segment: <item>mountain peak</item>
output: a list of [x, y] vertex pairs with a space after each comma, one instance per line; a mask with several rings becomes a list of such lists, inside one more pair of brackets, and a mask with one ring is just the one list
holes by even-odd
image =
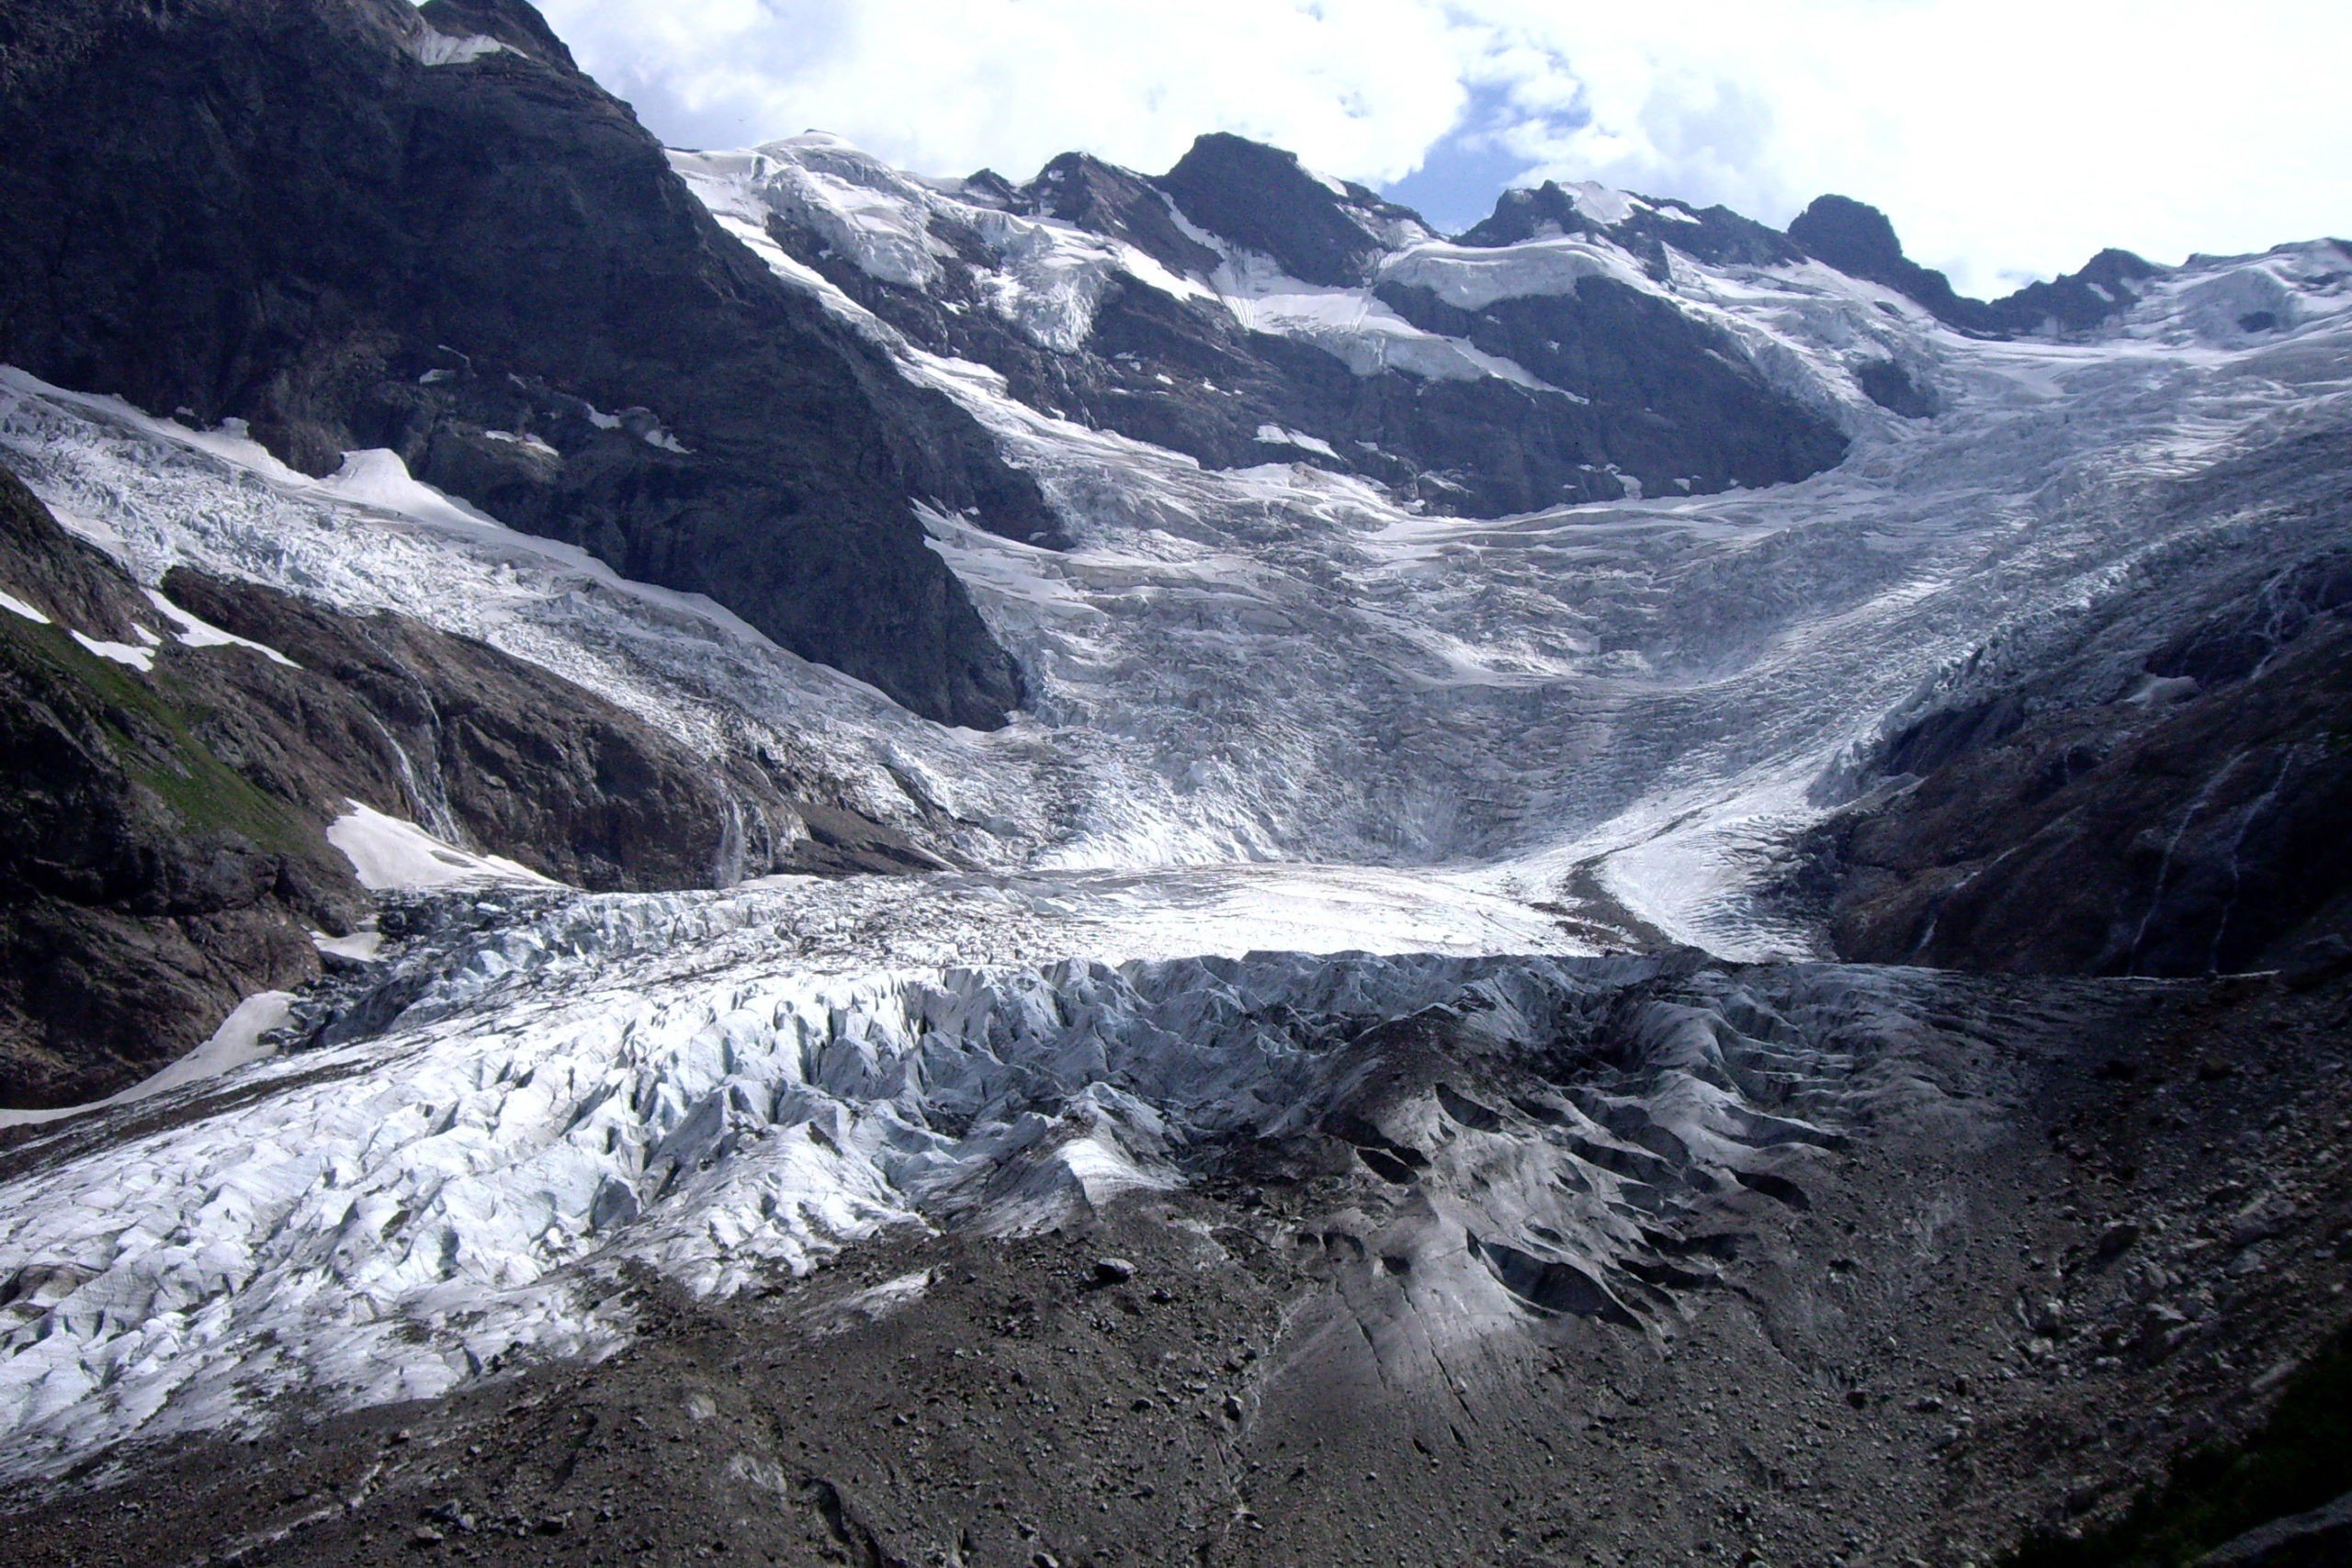
[[1907, 258], [1892, 222], [1880, 209], [1849, 197], [1831, 193], [1818, 197], [1789, 225], [1788, 237], [1806, 254], [1852, 276], [1882, 284], [1910, 298], [1947, 324], [1967, 331], [1991, 334], [2004, 332], [2007, 323], [1993, 307], [1957, 293], [1944, 273], [1926, 267]]
[[1384, 201], [1369, 189], [1320, 176], [1307, 170], [1295, 154], [1229, 133], [1202, 135], [1175, 167], [1156, 181], [1191, 221], [1239, 245], [1270, 256], [1290, 275], [1306, 282], [1343, 288], [1363, 282], [1370, 261], [1384, 248], [1379, 228], [1405, 222], [1426, 228], [1415, 213]]
[[434, 30], [449, 38], [488, 38], [517, 53], [571, 73], [579, 69], [571, 52], [529, 0], [430, 0], [419, 8], [419, 14]]
[[1132, 244], [1180, 275], [1212, 273], [1220, 260], [1215, 252], [1184, 233], [1169, 210], [1167, 199], [1144, 177], [1083, 152], [1066, 152], [1050, 161], [1034, 180], [1014, 194], [1027, 209]]
[[1789, 226], [1789, 236], [1814, 256], [1851, 275], [1879, 280], [1882, 273], [1898, 273], [1906, 266], [1923, 272], [1906, 259], [1898, 235], [1885, 213], [1873, 206], [1838, 194], [1826, 194], [1815, 199]]
[[1965, 331], [1992, 335], [2044, 330], [2086, 331], [2118, 314], [2139, 297], [2135, 286], [2165, 270], [2131, 253], [2114, 248], [2100, 252], [2079, 272], [2030, 286], [1990, 304], [1958, 293], [1944, 274], [1907, 259], [1891, 220], [1877, 208], [1844, 196], [1826, 195], [1815, 199], [1789, 227], [1788, 236], [1802, 251], [1849, 276], [1882, 284], [1910, 298], [1944, 322]]

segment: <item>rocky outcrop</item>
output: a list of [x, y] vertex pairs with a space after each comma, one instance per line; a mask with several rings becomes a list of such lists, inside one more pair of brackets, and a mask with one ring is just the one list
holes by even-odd
[[[817, 160], [833, 179], [867, 180], [928, 243], [920, 277], [851, 254], [836, 218], [787, 187], [767, 224], [778, 245], [928, 350], [989, 365], [1026, 405], [1183, 453], [1216, 469], [1287, 460], [1360, 476], [1437, 512], [1488, 517], [1643, 493], [1690, 493], [1792, 481], [1840, 461], [1846, 438], [1828, 420], [1768, 382], [1727, 333], [1658, 298], [1606, 278], [1458, 310], [1426, 288], [1381, 281], [1386, 263], [1431, 234], [1417, 217], [1363, 188], [1319, 180], [1289, 153], [1228, 135], [1203, 137], [1170, 174], [1149, 179], [1075, 153], [1057, 158], [1023, 187], [983, 173], [949, 197], [921, 191], [839, 143], [763, 154]], [[1031, 236], [1005, 234], [1003, 214], [1049, 217], [1138, 251], [1199, 288], [1171, 291], [1114, 271], [1073, 342], [1044, 336], [1001, 304], [1054, 283], [1017, 274]], [[1445, 374], [1392, 367], [1384, 354], [1247, 324], [1214, 288], [1256, 287], [1221, 273], [1230, 254], [1242, 270], [1278, 268], [1278, 289], [1361, 289], [1363, 309], [1451, 341]], [[1646, 210], [1646, 221], [1606, 236], [1664, 266], [1661, 233], [1721, 255], [1790, 260], [1796, 253], [1770, 231], [1715, 210], [1686, 221]], [[1499, 230], [1480, 243], [1511, 243]]]
[[1401, 226], [1423, 230], [1417, 215], [1383, 200], [1360, 185], [1334, 188], [1306, 170], [1295, 154], [1229, 133], [1202, 135], [1176, 165], [1154, 182], [1193, 223], [1246, 249], [1271, 258], [1289, 276], [1308, 283], [1345, 288], [1366, 282], [1370, 265], [1391, 243], [1391, 231]]
[[1790, 226], [1787, 238], [1803, 252], [1850, 276], [1881, 284], [1908, 297], [1950, 326], [1986, 336], [2088, 331], [2121, 315], [2138, 301], [2142, 285], [2164, 270], [2128, 252], [2104, 250], [2079, 272], [2030, 286], [1997, 301], [1986, 302], [1960, 295], [1944, 274], [1906, 258], [1892, 223], [1881, 209], [1842, 196], [1826, 195], [1815, 200]]
[[535, 11], [519, 0], [438, 0], [421, 14], [397, 0], [298, 0], [267, 7], [206, 0], [164, 10], [108, 0], [59, 6], [0, 3], [0, 135], [12, 149], [0, 175], [0, 355], [49, 379], [210, 423], [235, 416], [294, 467], [327, 472], [353, 447], [392, 447], [416, 473], [519, 528], [581, 544], [629, 577], [711, 596], [791, 649], [870, 681], [914, 710], [948, 722], [993, 727], [1021, 700], [1020, 677], [923, 538], [910, 501], [936, 501], [1017, 537], [1051, 541], [1056, 527], [1033, 483], [1001, 463], [977, 424], [770, 273], [695, 202], [626, 107], [581, 74]]
[[2253, 680], [2171, 698], [2165, 707], [2113, 704], [2038, 716], [2001, 734], [2008, 716], [1988, 711], [1957, 754], [1901, 796], [1843, 825], [1834, 844], [1843, 885], [1833, 931], [1839, 951], [1859, 959], [2029, 972], [2189, 975], [2278, 966], [2323, 954], [2330, 931], [2352, 918], [2352, 856], [2340, 826], [2352, 807], [2352, 773], [2344, 766], [2341, 737], [2352, 733], [2352, 626], [2338, 623], [2312, 634]]
[[2053, 333], [2086, 332], [2117, 318], [2137, 302], [2146, 282], [2162, 276], [2165, 270], [2131, 253], [2112, 248], [2099, 252], [2084, 268], [2049, 282], [2031, 284], [1994, 304], [2007, 331], [2019, 333], [2039, 332]]
[[1950, 325], [1989, 333], [2000, 331], [2000, 320], [1984, 302], [1962, 298], [1942, 273], [1923, 266], [1906, 257], [1890, 220], [1877, 208], [1835, 194], [1818, 197], [1789, 225], [1789, 238], [1804, 252], [1852, 276], [1881, 284], [1910, 298]]
[[2149, 568], [2147, 579], [2091, 615], [2073, 649], [2026, 660], [2019, 673], [1967, 683], [1890, 733], [1879, 766], [1888, 783], [1812, 836], [1805, 875], [1826, 903], [1828, 933], [1839, 953], [1854, 959], [2019, 972], [2184, 976], [2273, 968], [2312, 978], [2352, 965], [2352, 847], [2341, 827], [2352, 807], [2352, 560], [2339, 542], [2352, 496], [2352, 445], [2341, 430], [2323, 430], [2259, 448], [2180, 487], [2171, 504], [2313, 540], [2310, 553], [2288, 567], [2239, 576], [2223, 544], [2199, 544], [2174, 571]]
[[906, 871], [938, 864], [898, 832], [829, 800], [802, 798], [794, 780], [739, 761], [716, 766], [611, 703], [495, 649], [390, 614], [353, 618], [258, 587], [175, 570], [159, 603], [62, 528], [14, 478], [0, 469], [0, 589], [15, 603], [0, 612], [0, 1105], [70, 1104], [111, 1091], [204, 1039], [245, 994], [311, 979], [321, 965], [309, 931], [346, 932], [372, 906], [323, 830], [357, 803], [422, 825], [457, 846], [508, 857], [557, 880], [594, 890], [707, 887], [774, 872]]

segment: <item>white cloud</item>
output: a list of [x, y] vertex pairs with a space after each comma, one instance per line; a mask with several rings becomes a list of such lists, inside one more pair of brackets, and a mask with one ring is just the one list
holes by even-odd
[[1165, 169], [1202, 130], [1226, 130], [1284, 143], [1320, 166], [1379, 180], [1403, 175], [1452, 125], [1464, 98], [1458, 73], [1469, 41], [1442, 6], [1420, 0], [1193, 0], [1179, 5], [1090, 0], [680, 0], [656, 7], [618, 0], [548, 0], [543, 10], [593, 73], [636, 104], [649, 123], [671, 140], [732, 145], [821, 128], [922, 173], [967, 173], [986, 164], [1021, 180], [1057, 153], [1080, 148], [1147, 170]]
[[1577, 0], [546, 0], [545, 10], [587, 66], [673, 142], [735, 145], [820, 127], [932, 174], [993, 166], [1018, 178], [1072, 147], [1148, 170], [1165, 169], [1200, 130], [1230, 130], [1295, 149], [1319, 169], [1377, 185], [1406, 175], [1453, 130], [1473, 94], [1510, 106], [1497, 140], [1528, 173], [1599, 179], [1785, 220], [1814, 194], [1835, 188], [1886, 208], [1913, 254], [1981, 292], [2072, 266], [2110, 243], [2165, 260], [2352, 230], [2352, 118], [2341, 107], [2341, 62], [2352, 57], [2352, 7], [2301, 0], [2246, 0], [2229, 7], [2154, 0], [1696, 0], [1639, 6]]

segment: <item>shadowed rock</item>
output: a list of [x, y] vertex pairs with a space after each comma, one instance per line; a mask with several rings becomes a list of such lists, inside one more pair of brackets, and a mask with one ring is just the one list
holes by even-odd
[[[326, 473], [353, 447], [392, 447], [415, 473], [519, 528], [582, 545], [629, 577], [710, 595], [791, 649], [871, 682], [919, 713], [952, 723], [994, 727], [1022, 699], [1019, 676], [924, 539], [909, 502], [933, 500], [1015, 536], [1051, 542], [1056, 527], [1031, 481], [1002, 465], [977, 424], [774, 276], [700, 208], [628, 109], [580, 73], [536, 12], [519, 0], [445, 0], [421, 15], [397, 0], [302, 0], [260, 7], [208, 0], [162, 12], [107, 0], [38, 6], [6, 0], [0, 129], [13, 152], [0, 172], [0, 355], [48, 379], [209, 423], [235, 416], [295, 468]], [[452, 36], [495, 41], [489, 52], [451, 51]]]

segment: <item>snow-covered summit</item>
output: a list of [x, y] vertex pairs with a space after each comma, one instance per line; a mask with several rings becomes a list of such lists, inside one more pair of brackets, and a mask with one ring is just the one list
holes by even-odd
[[674, 164], [725, 222], [826, 298], [836, 292], [922, 351], [988, 366], [1032, 409], [1179, 451], [1216, 469], [1257, 467], [1270, 457], [1261, 429], [1300, 433], [1317, 461], [1432, 511], [1493, 515], [1590, 500], [1684, 481], [1697, 491], [1787, 481], [1834, 462], [1845, 448], [1841, 428], [1817, 389], [1784, 386], [1720, 325], [1665, 287], [1632, 236], [1586, 229], [1499, 246], [1442, 242], [1414, 215], [1363, 190], [1316, 177], [1288, 154], [1230, 136], [1205, 137], [1168, 175], [1144, 177], [1076, 154], [1056, 160], [1025, 186], [986, 174], [958, 182], [911, 178], [830, 137], [808, 136], [736, 154], [675, 154]]

